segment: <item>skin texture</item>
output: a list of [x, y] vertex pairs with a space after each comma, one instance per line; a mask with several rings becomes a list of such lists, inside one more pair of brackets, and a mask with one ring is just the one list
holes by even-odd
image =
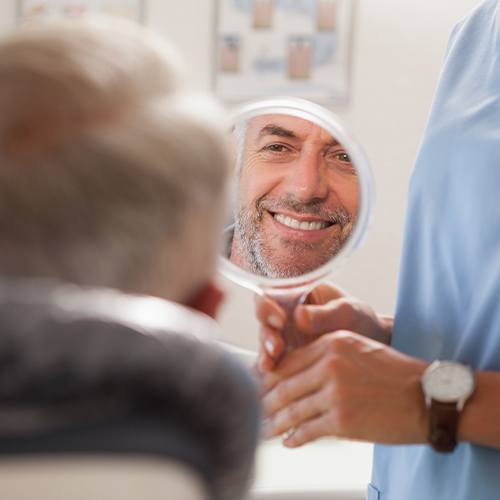
[[[294, 319], [299, 329], [311, 342], [323, 334], [338, 330], [351, 330], [382, 343], [389, 344], [393, 322], [391, 317], [377, 314], [372, 308], [351, 296], [341, 289], [330, 284], [321, 284], [310, 293], [307, 299], [307, 304], [297, 306], [294, 312]], [[280, 331], [285, 326], [286, 316], [282, 308], [271, 299], [265, 296], [256, 296], [256, 313], [261, 326], [260, 331], [260, 341], [261, 347], [259, 359], [259, 369], [263, 372], [271, 371], [281, 358], [285, 349]]]
[[[325, 263], [337, 253], [352, 231], [359, 207], [359, 185], [356, 171], [343, 147], [325, 130], [309, 121], [285, 115], [263, 115], [250, 120], [247, 125], [241, 160], [236, 227], [230, 254], [231, 261], [246, 270], [270, 277], [292, 277], [309, 272]], [[288, 227], [275, 218], [276, 213], [301, 222], [320, 222], [326, 227], [310, 230]]]
[[[284, 435], [284, 446], [297, 447], [326, 435], [382, 443], [401, 444], [426, 443], [428, 416], [420, 381], [428, 363], [398, 352], [389, 346], [393, 322], [392, 318], [378, 314], [371, 308], [332, 285], [323, 284], [316, 288], [309, 297], [310, 303], [296, 308], [295, 323], [312, 339], [308, 345], [284, 355], [280, 331], [284, 324], [285, 314], [276, 303], [266, 297], [256, 297], [256, 312], [261, 325], [260, 340], [261, 346], [258, 367], [262, 390], [264, 417], [264, 433], [267, 438]], [[459, 420], [457, 439], [500, 449], [500, 372], [478, 371], [476, 375], [476, 389], [466, 404]]]
[[264, 435], [269, 438], [287, 433], [285, 445], [295, 447], [324, 436], [333, 436], [384, 443], [412, 442], [417, 443], [425, 441], [425, 404], [420, 388], [420, 378], [427, 364], [408, 357], [382, 344], [352, 332], [340, 330], [322, 336], [307, 346], [289, 353], [274, 371], [263, 376], [262, 380], [264, 413], [267, 418], [264, 428]]
[[392, 318], [379, 315], [367, 305], [349, 296], [339, 288], [327, 284], [318, 286], [310, 295], [307, 304], [296, 307], [294, 319], [301, 331], [312, 339], [308, 345], [283, 356], [284, 347], [279, 330], [284, 325], [285, 314], [277, 304], [267, 297], [256, 297], [257, 316], [261, 324], [261, 351], [259, 360], [265, 420], [264, 435], [269, 438], [285, 434], [284, 445], [295, 447], [328, 435], [388, 443], [405, 442], [425, 442], [426, 428], [425, 405], [420, 386], [420, 378], [427, 365], [423, 362], [401, 354], [387, 346], [392, 330]]

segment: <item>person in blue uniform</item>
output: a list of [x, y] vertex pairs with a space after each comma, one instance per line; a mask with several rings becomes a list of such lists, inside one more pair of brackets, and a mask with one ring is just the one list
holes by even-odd
[[278, 333], [284, 322], [284, 313], [269, 299], [259, 298], [257, 312], [261, 325], [261, 366], [267, 436], [285, 435], [284, 444], [293, 448], [323, 436], [331, 435], [375, 442], [373, 477], [367, 499], [390, 500], [438, 499], [443, 500], [491, 500], [500, 496], [500, 47], [500, 1], [486, 0], [456, 26], [451, 37], [433, 107], [412, 177], [396, 314], [394, 319], [377, 314], [373, 309], [332, 286], [322, 285], [312, 294], [313, 305], [298, 307], [294, 318], [303, 331], [317, 338], [305, 347], [283, 356], [283, 344]]

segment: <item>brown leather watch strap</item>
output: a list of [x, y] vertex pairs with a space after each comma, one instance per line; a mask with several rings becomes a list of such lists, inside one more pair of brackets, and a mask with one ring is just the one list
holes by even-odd
[[439, 452], [452, 452], [457, 444], [457, 430], [459, 413], [456, 402], [450, 403], [446, 403], [432, 400], [429, 409], [429, 418], [428, 441], [434, 449]]

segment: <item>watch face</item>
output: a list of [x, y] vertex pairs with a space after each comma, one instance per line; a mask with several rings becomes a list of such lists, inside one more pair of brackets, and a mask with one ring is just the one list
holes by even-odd
[[453, 402], [467, 397], [472, 393], [474, 386], [474, 379], [472, 371], [468, 367], [458, 363], [448, 362], [439, 362], [432, 365], [425, 374], [423, 380], [423, 388], [426, 395], [432, 399], [443, 402]]

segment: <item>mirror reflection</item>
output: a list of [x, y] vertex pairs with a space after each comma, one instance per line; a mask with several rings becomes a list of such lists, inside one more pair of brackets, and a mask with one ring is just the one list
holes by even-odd
[[227, 229], [227, 256], [232, 263], [249, 272], [270, 278], [291, 278], [310, 272], [325, 264], [337, 255], [349, 237], [356, 222], [360, 201], [360, 190], [357, 171], [344, 145], [323, 128], [309, 120], [285, 114], [267, 114], [236, 122], [232, 131], [235, 148], [236, 193], [233, 214], [234, 219]]

